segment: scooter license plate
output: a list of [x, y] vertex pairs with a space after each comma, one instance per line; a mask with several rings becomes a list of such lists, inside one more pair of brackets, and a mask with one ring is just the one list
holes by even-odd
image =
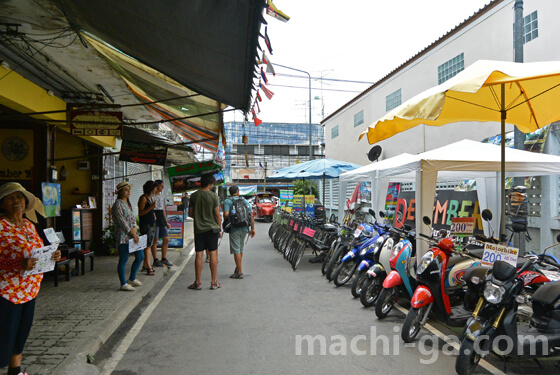
[[359, 237], [363, 230], [363, 227], [362, 226], [358, 226], [354, 233], [354, 237]]

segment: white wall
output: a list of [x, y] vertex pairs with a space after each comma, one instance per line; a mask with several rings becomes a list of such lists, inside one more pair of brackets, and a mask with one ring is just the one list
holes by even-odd
[[[368, 163], [366, 154], [372, 146], [367, 141], [366, 136], [358, 143], [358, 137], [372, 123], [386, 114], [386, 96], [401, 88], [402, 103], [425, 90], [437, 85], [437, 67], [463, 52], [465, 68], [480, 59], [493, 60], [513, 61], [513, 25], [514, 19], [513, 0], [505, 0], [447, 39], [434, 47], [380, 84], [361, 98], [324, 122], [325, 128], [326, 157], [362, 164]], [[433, 149], [463, 139], [480, 140], [500, 133], [499, 123], [458, 123], [439, 127], [420, 126], [377, 143], [383, 147], [383, 158], [393, 157], [403, 152], [417, 153]], [[524, 45], [525, 62], [552, 60], [560, 60], [560, 49], [556, 48], [558, 36], [560, 36], [560, 25], [556, 19], [560, 12], [560, 2], [545, 0], [524, 1], [524, 16], [538, 10], [539, 36]], [[354, 114], [364, 109], [364, 124], [354, 128]], [[331, 130], [335, 125], [339, 125], [339, 136], [333, 140], [331, 136]], [[512, 130], [511, 125], [505, 130]]]

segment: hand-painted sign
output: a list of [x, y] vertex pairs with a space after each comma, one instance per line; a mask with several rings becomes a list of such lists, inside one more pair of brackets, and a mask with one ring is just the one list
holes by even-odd
[[161, 147], [161, 149], [154, 149], [153, 145], [144, 143], [132, 142], [133, 141], [123, 140], [119, 157], [119, 161], [124, 161], [145, 164], [165, 166], [167, 154], [167, 147]]
[[76, 110], [69, 113], [69, 120], [71, 127], [71, 134], [78, 136], [107, 136], [122, 137], [123, 132], [122, 129], [122, 112], [97, 111], [93, 110], [86, 111], [80, 110]]

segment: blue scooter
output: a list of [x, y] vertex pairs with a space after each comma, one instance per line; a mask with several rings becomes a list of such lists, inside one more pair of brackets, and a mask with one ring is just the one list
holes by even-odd
[[[333, 273], [332, 279], [337, 287], [344, 285], [350, 280], [362, 262], [366, 262], [362, 265], [362, 269], [368, 269], [371, 262], [373, 265], [373, 259], [370, 255], [374, 252], [379, 237], [387, 232], [388, 228], [384, 225], [376, 222], [375, 212], [370, 209], [370, 213], [374, 219], [373, 224], [361, 223], [356, 230], [354, 234], [355, 240], [351, 249], [341, 260], [339, 264]], [[377, 231], [378, 235], [374, 235], [373, 230]]]

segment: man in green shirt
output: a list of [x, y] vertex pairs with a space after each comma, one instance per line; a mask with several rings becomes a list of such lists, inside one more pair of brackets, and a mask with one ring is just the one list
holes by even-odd
[[187, 288], [201, 291], [201, 273], [203, 262], [204, 251], [208, 250], [210, 254], [211, 286], [212, 290], [220, 288], [221, 284], [217, 280], [217, 257], [218, 241], [222, 234], [221, 229], [221, 217], [219, 209], [219, 199], [216, 193], [211, 191], [216, 181], [213, 174], [206, 174], [201, 177], [201, 188], [190, 196], [189, 217], [194, 218], [194, 234], [196, 258], [195, 259], [195, 275], [196, 279], [194, 283]]

